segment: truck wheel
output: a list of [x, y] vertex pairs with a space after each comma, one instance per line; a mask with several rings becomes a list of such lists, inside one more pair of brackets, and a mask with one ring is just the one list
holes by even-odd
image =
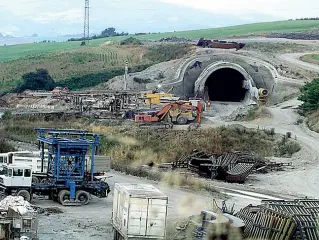
[[58, 194], [52, 192], [49, 196], [49, 200], [54, 200], [52, 201], [58, 202]]
[[65, 202], [70, 201], [70, 191], [66, 190], [61, 190], [58, 195], [59, 201], [63, 206]]
[[187, 118], [183, 116], [179, 116], [177, 119], [177, 123], [181, 125], [183, 125], [187, 124], [188, 119]]
[[90, 196], [88, 192], [80, 190], [76, 192], [76, 200], [79, 201], [82, 205], [86, 205], [88, 204], [90, 200]]
[[17, 196], [20, 196], [24, 198], [24, 200], [30, 202], [31, 201], [31, 197], [30, 193], [26, 190], [21, 190], [17, 192]]
[[32, 176], [32, 183], [35, 183], [36, 184], [40, 182], [38, 177], [34, 176]]
[[46, 179], [42, 179], [40, 182], [40, 183], [45, 184], [49, 183], [48, 182], [48, 180]]

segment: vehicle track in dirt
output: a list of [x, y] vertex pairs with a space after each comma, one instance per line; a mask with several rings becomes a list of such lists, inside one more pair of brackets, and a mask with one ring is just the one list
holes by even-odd
[[278, 54], [277, 56], [278, 58], [295, 66], [299, 67], [312, 71], [319, 73], [319, 65], [314, 64], [303, 61], [300, 58], [305, 55], [310, 54], [319, 54], [319, 52], [305, 52], [303, 53], [294, 53]]
[[209, 124], [204, 124], [200, 127], [203, 129], [227, 125], [237, 124], [250, 128], [269, 129], [274, 128], [276, 133], [284, 135], [288, 132], [292, 132], [292, 137], [298, 140], [303, 149], [292, 158], [293, 163], [297, 169], [276, 173], [269, 173], [265, 175], [255, 175], [259, 182], [255, 184], [255, 188], [282, 193], [296, 195], [302, 195], [319, 198], [319, 178], [318, 174], [319, 170], [319, 134], [308, 129], [305, 124], [297, 125], [296, 122], [300, 117], [294, 109], [301, 103], [297, 99], [293, 99], [280, 104], [265, 108], [271, 113], [271, 118], [257, 119], [249, 122], [239, 121], [225, 122], [207, 117], [213, 122]]

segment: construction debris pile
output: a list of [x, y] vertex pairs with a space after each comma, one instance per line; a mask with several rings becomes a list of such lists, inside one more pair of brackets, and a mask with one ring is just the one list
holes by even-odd
[[[237, 152], [220, 154], [209, 154], [195, 150], [191, 155], [184, 155], [178, 160], [172, 163], [171, 162], [172, 169], [186, 168], [194, 172], [203, 177], [231, 182], [244, 183], [249, 174], [250, 174], [254, 171], [261, 172], [266, 172], [269, 170], [280, 170], [282, 166], [291, 165], [290, 163], [285, 163], [268, 162], [261, 160], [250, 154], [241, 152]], [[162, 166], [166, 166], [167, 168], [167, 163]]]
[[264, 200], [260, 206], [254, 206], [250, 205], [240, 210], [235, 216], [243, 220], [245, 223], [244, 237], [252, 239], [304, 239], [315, 240], [319, 239], [319, 236], [317, 219], [319, 215], [319, 199], [298, 199], [293, 201], [275, 200]]
[[7, 197], [3, 199], [0, 203], [0, 207], [1, 211], [8, 211], [9, 207], [10, 208], [21, 215], [24, 215], [28, 213], [35, 213], [36, 211], [32, 205], [27, 201], [24, 200], [23, 197], [19, 196], [7, 196]]
[[8, 196], [0, 202], [0, 213], [1, 211], [0, 222], [1, 232], [0, 239], [5, 239], [9, 240], [18, 239], [28, 239], [33, 240], [37, 239], [38, 223], [38, 215], [36, 210], [30, 203], [26, 201], [20, 196]]
[[312, 31], [310, 32], [303, 32], [279, 33], [271, 33], [266, 35], [267, 38], [280, 38], [304, 40], [319, 40], [319, 32], [317, 31]]
[[176, 37], [166, 37], [168, 38], [163, 38], [158, 41], [163, 42], [170, 42], [183, 43], [187, 43], [192, 42], [192, 40], [184, 38]]

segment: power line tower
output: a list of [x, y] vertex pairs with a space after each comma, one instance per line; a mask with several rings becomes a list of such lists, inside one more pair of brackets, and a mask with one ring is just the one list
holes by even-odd
[[88, 45], [89, 41], [89, 20], [90, 22], [89, 18], [90, 14], [89, 13], [89, 0], [85, 0], [85, 9], [84, 26], [84, 34], [83, 39], [84, 37], [83, 43], [86, 45]]

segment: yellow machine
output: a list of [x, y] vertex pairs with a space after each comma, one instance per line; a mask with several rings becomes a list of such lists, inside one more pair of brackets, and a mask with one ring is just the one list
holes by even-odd
[[269, 95], [269, 91], [266, 89], [260, 88], [258, 91], [258, 102], [263, 105], [266, 105], [268, 101]]
[[161, 98], [166, 97], [166, 98], [170, 98], [174, 97], [174, 94], [164, 93], [147, 93], [145, 97], [146, 98], [145, 103], [149, 105], [152, 104], [157, 105], [161, 104]]

